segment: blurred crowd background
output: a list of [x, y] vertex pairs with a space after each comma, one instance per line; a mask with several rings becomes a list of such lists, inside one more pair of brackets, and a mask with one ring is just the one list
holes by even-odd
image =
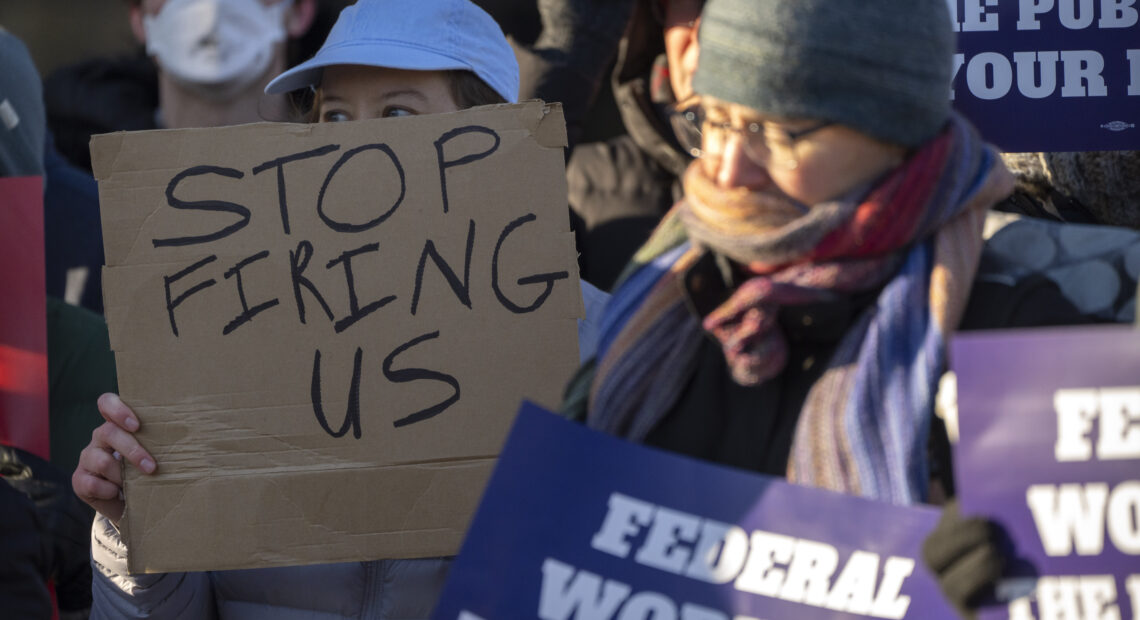
[[[126, 0], [0, 0], [0, 24], [24, 41], [31, 53], [41, 76], [48, 77], [57, 69], [93, 58], [131, 54], [141, 48], [130, 32]], [[508, 35], [523, 43], [533, 43], [540, 31], [541, 25], [535, 0], [473, 0], [494, 16]], [[603, 140], [623, 132], [620, 117], [612, 98], [609, 82], [605, 80], [593, 111], [589, 116], [581, 141], [588, 142]], [[321, 0], [337, 10], [330, 12], [334, 17], [343, 6], [353, 4], [355, 0]]]

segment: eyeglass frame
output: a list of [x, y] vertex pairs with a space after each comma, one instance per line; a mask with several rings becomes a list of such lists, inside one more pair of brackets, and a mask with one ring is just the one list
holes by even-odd
[[[744, 150], [752, 161], [763, 164], [760, 155], [754, 152], [752, 147], [753, 141], [747, 137], [745, 133], [759, 136], [765, 149], [771, 154], [771, 147], [764, 132], [769, 127], [779, 132], [785, 140], [784, 146], [790, 150], [794, 149], [797, 142], [823, 129], [838, 124], [834, 121], [824, 120], [803, 129], [794, 131], [778, 125], [770, 124], [772, 121], [749, 122], [747, 127], [735, 127], [729, 121], [715, 122], [707, 120], [704, 108], [698, 104], [687, 107], [679, 112], [688, 131], [686, 136], [678, 135], [679, 142], [694, 158], [706, 155], [720, 155], [721, 153], [709, 152], [704, 149], [705, 126], [710, 125], [725, 133], [725, 144], [729, 133], [740, 134]], [[792, 159], [788, 167], [795, 168], [799, 163]]]

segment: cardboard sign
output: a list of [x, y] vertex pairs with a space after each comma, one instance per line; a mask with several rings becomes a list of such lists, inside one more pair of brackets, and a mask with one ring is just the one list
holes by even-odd
[[967, 116], [988, 140], [1008, 152], [1104, 150], [1140, 150], [1140, 13], [1134, 0], [947, 0], [958, 38], [958, 52], [954, 57], [953, 105]]
[[438, 620], [539, 618], [543, 620], [633, 618], [717, 620], [860, 618], [952, 619], [956, 617], [917, 558], [921, 542], [939, 517], [935, 509], [899, 507], [806, 487], [633, 444], [566, 421], [527, 403], [519, 415], [433, 617]]
[[43, 177], [20, 177], [16, 178], [0, 178], [0, 304], [0, 443], [21, 448], [46, 459], [50, 457], [46, 326], [43, 205]]
[[576, 328], [582, 305], [567, 209], [563, 153], [566, 138], [561, 108], [533, 102], [450, 114], [319, 125], [256, 124], [229, 128], [108, 134], [94, 139], [91, 148], [104, 216], [106, 310], [123, 398], [141, 417], [140, 442], [157, 457], [158, 476], [127, 469], [125, 526], [132, 572], [256, 567], [320, 562], [454, 554], [521, 398], [554, 404], [578, 362]]
[[1019, 587], [1033, 593], [983, 612], [981, 618], [1102, 618], [1135, 619], [1140, 608], [1140, 333], [1129, 326], [1099, 326], [1072, 329], [977, 333], [959, 336], [952, 345], [958, 389], [960, 439], [954, 458], [962, 513], [988, 516], [1002, 525], [1011, 537], [1012, 577], [1039, 578], [1008, 581], [1003, 589], [1010, 592]]

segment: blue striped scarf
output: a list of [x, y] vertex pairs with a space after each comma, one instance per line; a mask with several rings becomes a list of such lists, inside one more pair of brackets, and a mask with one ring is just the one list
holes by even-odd
[[[825, 371], [810, 390], [801, 411], [788, 469], [790, 481], [902, 504], [924, 500], [929, 480], [925, 452], [936, 387], [945, 365], [945, 342], [962, 314], [981, 247], [983, 211], [1012, 190], [1012, 179], [996, 155], [965, 122], [955, 116], [946, 131], [864, 196], [846, 202], [816, 207], [798, 219], [780, 223], [798, 237], [816, 240], [789, 257], [789, 235], [738, 233], [751, 230], [748, 223], [720, 227], [734, 237], [722, 240], [702, 228], [690, 204], [679, 202], [635, 259], [605, 310], [595, 367], [582, 372], [568, 390], [568, 409], [579, 408], [591, 427], [641, 441], [677, 402], [693, 370], [701, 341], [712, 333], [722, 340], [732, 374], [738, 383], [761, 382], [779, 374], [783, 361], [771, 365], [769, 353], [750, 356], [737, 345], [771, 347], [783, 340], [778, 325], [769, 333], [755, 333], [756, 317], [774, 313], [770, 291], [794, 288], [790, 303], [823, 300], [850, 293], [857, 276], [844, 278], [844, 273], [883, 273], [880, 279], [861, 283], [862, 289], [882, 287], [876, 302], [857, 320], [840, 341]], [[728, 251], [740, 262], [740, 247], [748, 247], [745, 256], [778, 267], [757, 272], [733, 294], [756, 296], [728, 301], [709, 316], [732, 304], [744, 310], [746, 327], [713, 332], [685, 306], [681, 275], [705, 250]], [[871, 245], [885, 245], [879, 253], [863, 259], [851, 249]], [[870, 219], [872, 228], [849, 233], [863, 225], [868, 208], [885, 216]], [[882, 229], [901, 238], [881, 244]], [[881, 261], [882, 270], [866, 270], [868, 260]], [[771, 252], [779, 252], [780, 261], [771, 261]]]

